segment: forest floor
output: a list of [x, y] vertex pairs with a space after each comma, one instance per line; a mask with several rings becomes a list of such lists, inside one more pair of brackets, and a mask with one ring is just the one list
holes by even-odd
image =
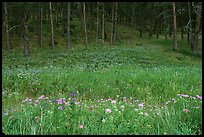
[[177, 51], [172, 51], [172, 40], [165, 41], [161, 39], [144, 40], [135, 44], [125, 43], [126, 42], [117, 43], [113, 46], [108, 45], [90, 46], [86, 49], [79, 46], [70, 50], [62, 48], [57, 48], [53, 50], [44, 48], [32, 48], [31, 53], [29, 57], [22, 57], [22, 51], [18, 50], [14, 50], [10, 53], [3, 52], [2, 59], [2, 131], [7, 134], [141, 134], [168, 134], [172, 135], [179, 134], [202, 134], [202, 61], [201, 52], [199, 56], [192, 56], [187, 47], [187, 43], [181, 40], [177, 42], [181, 48]]

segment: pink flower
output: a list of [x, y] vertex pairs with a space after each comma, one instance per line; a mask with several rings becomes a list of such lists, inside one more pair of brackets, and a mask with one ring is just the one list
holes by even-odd
[[191, 112], [187, 109], [183, 109], [184, 112], [186, 113]]
[[83, 124], [78, 127], [82, 129], [84, 128], [84, 125]]
[[33, 101], [36, 103], [40, 101], [38, 100]]
[[143, 106], [143, 104], [138, 104], [139, 108], [142, 108]]
[[44, 95], [42, 95], [37, 99], [43, 99], [44, 97]]
[[131, 100], [134, 98], [130, 97], [130, 101]]
[[122, 105], [121, 108], [124, 109], [124, 105]]
[[116, 100], [112, 100], [111, 103], [116, 104]]
[[123, 102], [126, 102], [126, 99], [123, 99]]
[[202, 100], [202, 96], [196, 95], [197, 98], [201, 100]]
[[108, 113], [109, 113], [113, 112], [109, 109], [106, 109], [107, 114]]

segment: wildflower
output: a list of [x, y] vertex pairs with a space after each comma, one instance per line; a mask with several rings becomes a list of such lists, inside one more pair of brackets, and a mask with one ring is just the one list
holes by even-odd
[[66, 102], [65, 104], [66, 106], [70, 106], [69, 102]]
[[84, 125], [82, 124], [78, 127], [82, 129], [84, 128]]
[[197, 108], [197, 109], [201, 107], [199, 106], [194, 107]]
[[108, 113], [109, 113], [113, 112], [109, 109], [106, 109], [107, 114]]
[[116, 104], [116, 100], [112, 100], [111, 103]]
[[197, 98], [201, 100], [202, 100], [202, 96], [196, 95]]
[[189, 95], [185, 95], [183, 94], [180, 96], [185, 97], [189, 97]]
[[107, 120], [103, 119], [102, 122], [105, 123], [105, 121]]
[[134, 98], [130, 97], [130, 101], [131, 100]]
[[40, 101], [38, 100], [33, 101], [36, 103], [37, 103]]
[[188, 109], [183, 109], [183, 112], [187, 113], [190, 112]]
[[126, 99], [123, 99], [123, 102], [126, 102]]
[[134, 108], [135, 111], [138, 111], [138, 109]]
[[127, 97], [123, 97], [124, 101], [126, 98]]
[[70, 94], [70, 97], [74, 96], [73, 95], [72, 91]]
[[124, 105], [122, 105], [121, 108], [124, 109]]
[[10, 116], [9, 119], [11, 120], [13, 117], [14, 116]]
[[63, 107], [61, 106], [57, 108], [60, 110], [63, 110]]
[[43, 99], [44, 97], [44, 95], [42, 95], [37, 99]]
[[143, 106], [143, 104], [138, 104], [139, 108], [142, 108]]

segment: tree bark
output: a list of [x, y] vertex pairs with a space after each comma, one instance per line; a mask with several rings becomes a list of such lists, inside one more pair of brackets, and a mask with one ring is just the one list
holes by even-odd
[[51, 38], [52, 48], [55, 48], [54, 41], [54, 36], [53, 23], [52, 9], [52, 4], [53, 3], [49, 2], [50, 16], [50, 22], [51, 34]]
[[197, 55], [198, 49], [198, 36], [200, 24], [201, 16], [202, 15], [196, 14], [196, 20], [195, 29], [193, 41], [193, 47], [192, 45], [193, 49], [193, 54], [196, 55]]
[[176, 25], [176, 11], [175, 2], [173, 2], [172, 6], [173, 4], [173, 24], [174, 30], [173, 43], [173, 50], [176, 50], [177, 48], [177, 38]]
[[69, 44], [71, 43], [70, 38], [70, 21], [71, 7], [70, 8], [71, 4], [69, 1], [67, 4], [67, 49], [69, 49], [71, 45]]
[[24, 42], [24, 56], [28, 56], [29, 54], [29, 46], [28, 31], [28, 14], [26, 9], [25, 8], [24, 15], [24, 32], [23, 36]]
[[116, 30], [117, 18], [117, 10], [118, 4], [119, 3], [115, 2], [115, 11], [114, 22], [114, 26], [113, 37], [113, 41], [117, 40], [116, 39], [116, 32], [117, 28]]
[[83, 11], [84, 23], [84, 27], [85, 37], [85, 41], [86, 49], [88, 44], [87, 30], [86, 17], [86, 9], [85, 2], [83, 2]]
[[187, 39], [188, 43], [191, 47], [192, 50], [192, 28], [191, 19], [191, 15], [190, 2], [186, 3], [188, 4], [188, 15], [190, 23], [189, 26], [190, 24], [189, 28], [190, 27], [189, 31], [190, 29], [190, 33], [188, 30], [188, 34]]
[[38, 6], [39, 6], [38, 20], [38, 43], [41, 47], [42, 45], [42, 20], [43, 20], [42, 16], [43, 18], [42, 13], [42, 6], [40, 1]]
[[113, 39], [114, 35], [113, 37], [114, 33], [114, 27], [115, 29], [114, 24], [114, 2], [112, 5], [112, 17], [111, 21], [112, 25], [111, 30], [111, 34], [110, 45], [114, 44], [113, 43]]
[[96, 44], [98, 47], [99, 39], [99, 33], [98, 35], [99, 31], [99, 16], [98, 9], [99, 11], [98, 6], [98, 2], [96, 3], [97, 5], [97, 10], [96, 8], [97, 12], [96, 25]]
[[7, 43], [7, 51], [9, 52], [11, 48], [11, 43], [10, 38], [9, 27], [8, 14], [7, 5], [5, 1], [4, 3], [4, 13], [5, 17], [6, 29]]
[[105, 13], [104, 8], [104, 3], [103, 1], [102, 8], [102, 44], [104, 44], [105, 40], [105, 14], [104, 11]]

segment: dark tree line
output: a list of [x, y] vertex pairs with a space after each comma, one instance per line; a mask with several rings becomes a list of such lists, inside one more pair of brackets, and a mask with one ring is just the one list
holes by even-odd
[[[62, 36], [66, 36], [66, 48], [70, 50], [72, 43], [71, 41], [78, 39], [75, 33], [76, 29], [83, 30], [84, 42], [87, 48], [87, 45], [92, 42], [91, 33], [95, 33], [95, 42], [98, 47], [101, 44], [109, 43], [111, 46], [115, 42], [121, 39], [117, 25], [125, 25], [129, 27], [129, 40], [132, 42], [138, 38], [132, 34], [132, 29], [139, 31], [139, 37], [143, 37], [143, 33], [149, 33], [150, 39], [154, 34], [157, 39], [161, 34], [165, 36], [165, 40], [172, 39], [172, 47], [175, 51], [180, 45], [177, 45], [178, 31], [182, 40], [185, 35], [193, 54], [197, 54], [198, 46], [198, 37], [201, 32], [202, 12], [202, 2], [40, 2], [36, 3], [30, 2], [4, 2], [2, 6], [2, 13], [3, 33], [6, 37], [6, 48], [9, 53], [11, 48], [15, 46], [12, 42], [12, 37], [19, 37], [24, 43], [23, 49], [25, 57], [29, 55], [30, 44], [33, 39], [30, 39], [30, 35], [34, 33], [37, 34], [36, 41], [40, 47], [45, 46], [44, 42], [48, 40], [52, 48], [55, 48], [57, 44], [57, 36], [54, 34], [61, 31]], [[80, 26], [76, 23], [80, 21]], [[49, 26], [49, 28], [45, 27]]]

